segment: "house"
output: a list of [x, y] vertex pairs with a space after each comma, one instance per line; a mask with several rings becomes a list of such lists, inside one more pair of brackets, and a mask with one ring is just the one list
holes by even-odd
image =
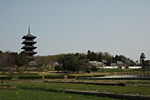
[[103, 68], [104, 64], [102, 62], [94, 61], [89, 61], [89, 64], [93, 66], [96, 66], [98, 68]]
[[117, 66], [117, 63], [111, 63], [110, 66]]
[[101, 60], [103, 64], [107, 65], [106, 64], [108, 63], [107, 60]]
[[120, 66], [124, 66], [124, 63], [121, 61], [117, 61], [117, 65]]

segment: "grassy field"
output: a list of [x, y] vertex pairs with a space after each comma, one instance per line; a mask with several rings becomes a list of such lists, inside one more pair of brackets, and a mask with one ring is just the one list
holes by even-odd
[[[38, 73], [34, 74], [20, 75], [14, 74], [16, 75], [2, 74], [0, 75], [0, 79], [4, 81], [0, 84], [0, 100], [50, 100], [99, 100], [120, 100], [118, 99], [104, 97], [90, 96], [85, 95], [73, 94], [64, 93], [63, 91], [67, 89], [75, 90], [92, 91], [100, 92], [104, 93], [123, 94], [143, 95], [149, 95], [150, 97], [150, 80], [102, 80], [77, 80], [76, 81], [77, 77], [81, 77], [100, 76], [105, 76], [114, 74], [115, 71], [111, 72], [108, 71], [108, 73], [93, 73], [87, 74], [89, 73], [84, 74], [80, 73], [81, 74], [65, 73], [48, 73], [50, 72], [44, 73]], [[126, 86], [122, 86], [102, 85], [82, 84], [67, 83], [63, 83], [63, 81], [66, 82], [66, 81], [77, 82], [81, 82], [100, 83], [122, 83], [126, 84]], [[54, 80], [54, 82], [44, 82], [44, 80]], [[72, 79], [65, 79], [63, 78], [67, 75], [67, 76]], [[58, 80], [58, 82], [62, 81], [62, 83], [57, 83]], [[133, 73], [137, 73], [136, 70], [135, 72], [131, 72]], [[125, 72], [121, 72], [122, 75]], [[9, 88], [13, 87], [13, 89], [9, 89]], [[145, 72], [148, 73], [149, 75], [149, 72]]]
[[[62, 79], [66, 78], [71, 79], [83, 79], [87, 77], [101, 77], [105, 76], [118, 75], [150, 75], [150, 72], [141, 73], [139, 72], [129, 72], [131, 73], [127, 72], [121, 72], [115, 73], [116, 72], [112, 73], [75, 73], [77, 74], [71, 73], [40, 73], [35, 75], [33, 74], [32, 76], [32, 73], [28, 74], [15, 74], [17, 73], [10, 75], [12, 74], [4, 74], [2, 75], [1, 73], [0, 78], [0, 80], [4, 80], [19, 79]], [[141, 78], [145, 78], [143, 77], [138, 77]], [[146, 78], [150, 78], [150, 77], [146, 77]], [[138, 74], [139, 73], [141, 74]]]
[[129, 70], [117, 69], [102, 69], [98, 70], [99, 71], [92, 73], [94, 72], [90, 73], [79, 73], [65, 72], [49, 71], [40, 72], [36, 71], [35, 72], [30, 71], [26, 71], [19, 73], [21, 72], [0, 72], [0, 80], [5, 80], [10, 79], [8, 80], [15, 79], [44, 79], [42, 78], [47, 79], [62, 79], [66, 78], [71, 79], [81, 79], [87, 77], [100, 77], [114, 75], [150, 75], [150, 70], [135, 70], [127, 69]]
[[[69, 87], [71, 89], [73, 89], [74, 86], [78, 88], [78, 89], [82, 87], [79, 84], [79, 86], [72, 84], [54, 84], [56, 83], [51, 84], [43, 82], [21, 82], [15, 83], [15, 82], [13, 83], [9, 83], [1, 84], [0, 87], [1, 87], [0, 94], [0, 100], [122, 100], [120, 99], [105, 97], [89, 96], [86, 95], [72, 94], [61, 92], [65, 89]], [[5, 89], [3, 88], [2, 90], [2, 87], [5, 87]], [[87, 85], [86, 88], [88, 87]]]
[[88, 96], [84, 95], [70, 94], [58, 92], [53, 92], [47, 91], [37, 90], [39, 91], [35, 90], [31, 90], [33, 89], [29, 90], [18, 89], [16, 90], [1, 90], [0, 93], [0, 100], [119, 100], [121, 99], [117, 99], [104, 97]]
[[1, 86], [5, 86], [14, 87], [21, 89], [30, 90], [30, 89], [34, 90], [51, 91], [62, 91], [66, 89], [80, 90], [91, 91], [95, 91], [108, 93], [123, 94], [127, 94], [144, 95], [150, 95], [150, 87], [143, 87], [128, 85], [130, 86], [105, 86], [97, 85], [81, 84], [65, 83], [54, 83], [38, 82], [30, 82], [26, 81], [26, 82], [11, 83], [7, 83], [1, 84]]

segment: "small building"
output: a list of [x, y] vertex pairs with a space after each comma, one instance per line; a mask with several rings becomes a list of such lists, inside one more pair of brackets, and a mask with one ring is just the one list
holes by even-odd
[[117, 65], [120, 66], [124, 66], [124, 63], [121, 61], [117, 61]]
[[111, 63], [110, 66], [117, 66], [117, 63]]
[[98, 68], [103, 68], [104, 64], [102, 62], [94, 61], [89, 61], [89, 64]]
[[103, 64], [107, 65], [106, 64], [108, 63], [107, 60], [103, 59], [104, 60], [101, 60]]

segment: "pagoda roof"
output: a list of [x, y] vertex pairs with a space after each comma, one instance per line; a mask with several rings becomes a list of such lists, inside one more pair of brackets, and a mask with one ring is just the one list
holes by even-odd
[[36, 37], [37, 36], [32, 36], [34, 35], [30, 34], [30, 25], [28, 29], [28, 34], [22, 37], [22, 39], [24, 39], [26, 40], [22, 42], [22, 44], [26, 44], [20, 49], [24, 49], [24, 51], [28, 56], [32, 56], [38, 52], [34, 52], [34, 49], [38, 48], [33, 45], [37, 42], [33, 41]]
[[36, 54], [38, 52], [30, 51], [25, 51], [25, 53], [32, 54]]
[[33, 36], [31, 33], [30, 35], [30, 25], [28, 29], [28, 34], [22, 37], [24, 38], [21, 39], [35, 39], [36, 37], [37, 36]]
[[26, 40], [22, 42], [22, 44], [31, 43], [31, 44], [35, 44], [37, 42], [35, 41], [30, 40]]
[[24, 46], [20, 49], [29, 49], [27, 48], [31, 49], [29, 48], [33, 49], [36, 49], [38, 47], [30, 46]]
[[23, 39], [25, 39], [29, 38], [33, 39], [37, 37], [32, 35], [33, 34], [28, 33], [27, 35], [23, 36], [22, 40]]

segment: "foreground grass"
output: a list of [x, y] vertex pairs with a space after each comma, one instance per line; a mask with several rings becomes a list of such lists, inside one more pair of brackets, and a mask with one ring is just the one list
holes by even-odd
[[30, 82], [25, 82], [23, 83], [6, 83], [1, 85], [7, 86], [5, 85], [10, 86], [14, 86], [20, 89], [33, 90], [37, 90], [52, 91], [62, 91], [66, 89], [80, 90], [89, 91], [93, 91], [104, 92], [108, 93], [123, 94], [132, 94], [139, 95], [137, 94], [144, 95], [150, 95], [150, 87], [146, 87], [130, 86], [104, 86], [96, 85], [80, 84], [64, 83], [53, 83], [37, 82], [28, 83]]
[[0, 100], [120, 100], [122, 99], [117, 99], [105, 97], [90, 96], [84, 95], [73, 94], [69, 94], [61, 92], [54, 92], [39, 90], [34, 90], [30, 89], [30, 90], [17, 89], [15, 90], [1, 90], [0, 93]]

